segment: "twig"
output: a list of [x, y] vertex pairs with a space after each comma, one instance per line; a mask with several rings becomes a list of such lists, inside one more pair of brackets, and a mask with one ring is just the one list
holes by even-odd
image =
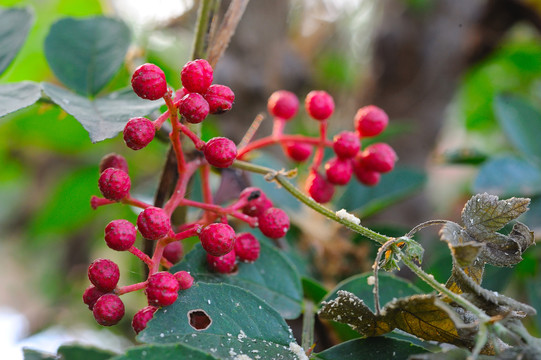
[[380, 315], [379, 291], [379, 277], [378, 279], [379, 264], [381, 260], [381, 256], [387, 251], [389, 247], [395, 243], [399, 239], [391, 238], [379, 248], [373, 265], [374, 275], [374, 289], [373, 287], [374, 300], [376, 315]]

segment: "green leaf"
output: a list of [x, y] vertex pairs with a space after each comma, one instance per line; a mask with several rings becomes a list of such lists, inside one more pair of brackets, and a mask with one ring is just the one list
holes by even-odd
[[541, 132], [541, 113], [529, 103], [515, 96], [507, 95], [500, 95], [495, 98], [494, 105], [494, 109], [496, 117], [510, 141], [517, 149], [527, 156], [533, 157], [539, 161], [541, 158], [541, 143], [537, 137]]
[[178, 300], [172, 305], [159, 310], [138, 337], [139, 341], [156, 344], [173, 343], [185, 343], [193, 347], [207, 351], [219, 358], [231, 359], [237, 354], [259, 355], [263, 359], [292, 359], [291, 352], [289, 348], [294, 341], [289, 328], [278, 312], [277, 312], [265, 302], [251, 293], [238, 287], [226, 284], [209, 284], [197, 281], [190, 289], [183, 291]]
[[316, 354], [312, 359], [321, 360], [333, 360], [356, 359], [389, 359], [406, 360], [411, 355], [427, 352], [424, 348], [414, 345], [408, 342], [399, 340], [382, 337], [372, 337], [374, 338], [359, 339], [351, 340], [332, 347], [322, 352]]
[[541, 193], [541, 169], [536, 165], [528, 160], [513, 156], [506, 156], [492, 158], [481, 166], [473, 185], [473, 192], [478, 193], [485, 192], [500, 196], [511, 196], [515, 195], [528, 196], [536, 195]]
[[24, 360], [57, 360], [56, 356], [52, 354], [46, 353], [36, 350], [27, 348], [23, 348], [23, 350]]
[[190, 272], [196, 281], [201, 281], [211, 283], [224, 283], [238, 286], [253, 293], [264, 300], [286, 319], [293, 319], [299, 316], [302, 309], [302, 285], [298, 274], [293, 266], [278, 249], [271, 245], [261, 242], [261, 249], [260, 258], [252, 263], [238, 263], [238, 273], [229, 275], [210, 272], [207, 267], [206, 260], [206, 253], [199, 243], [183, 260], [172, 268], [172, 272], [183, 270]]
[[173, 345], [155, 345], [141, 346], [129, 349], [127, 353], [113, 358], [110, 360], [175, 360], [179, 359], [194, 360], [213, 360], [218, 359], [209, 354], [200, 350], [193, 348], [183, 344], [177, 344]]
[[45, 54], [48, 62], [55, 75], [68, 87], [83, 95], [95, 95], [110, 81], [124, 61], [125, 55], [129, 46], [131, 37], [129, 29], [121, 20], [103, 17], [81, 18], [64, 18], [52, 25], [50, 31], [45, 40]]
[[314, 303], [318, 303], [322, 301], [328, 292], [326, 288], [320, 283], [314, 279], [307, 277], [303, 277], [301, 278], [303, 289], [304, 297], [313, 301]]
[[35, 103], [41, 96], [41, 90], [39, 84], [28, 81], [18, 83], [2, 84], [0, 86], [0, 118], [8, 114], [29, 106]]
[[57, 351], [62, 360], [107, 360], [118, 354], [105, 350], [87, 346], [75, 344], [71, 344], [69, 345], [62, 345]]
[[358, 216], [362, 218], [373, 214], [403, 199], [417, 191], [423, 186], [426, 181], [426, 175], [421, 171], [410, 169], [398, 168], [393, 171], [382, 176], [379, 184], [373, 187], [369, 187], [362, 185], [355, 181], [350, 182], [344, 192], [344, 195], [338, 199], [336, 207], [346, 209], [350, 212], [356, 212]]
[[44, 93], [69, 114], [75, 117], [89, 133], [91, 141], [95, 143], [116, 136], [124, 127], [130, 118], [134, 117], [143, 116], [150, 113], [161, 105], [162, 101], [150, 101], [141, 99], [129, 89], [109, 94], [108, 96], [91, 100], [75, 94], [65, 89], [49, 83], [43, 83], [42, 86]]
[[9, 9], [0, 9], [0, 74], [2, 74], [14, 58], [24, 43], [33, 21], [33, 12], [28, 8], [11, 8]]

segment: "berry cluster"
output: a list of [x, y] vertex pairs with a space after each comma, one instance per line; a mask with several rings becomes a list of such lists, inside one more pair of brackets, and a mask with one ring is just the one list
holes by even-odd
[[[133, 291], [144, 290], [149, 304], [136, 313], [131, 323], [136, 333], [142, 330], [158, 308], [170, 305], [176, 301], [180, 291], [190, 288], [194, 280], [190, 274], [184, 271], [173, 273], [166, 271], [183, 258], [182, 240], [197, 236], [207, 254], [207, 262], [210, 270], [221, 273], [235, 272], [237, 261], [250, 262], [256, 261], [260, 254], [260, 243], [252, 233], [237, 233], [229, 223], [231, 217], [247, 223], [250, 227], [258, 227], [264, 235], [272, 239], [277, 239], [285, 235], [289, 228], [289, 218], [283, 210], [273, 207], [272, 203], [259, 188], [246, 188], [235, 202], [227, 206], [214, 205], [209, 179], [211, 166], [221, 168], [230, 167], [237, 157], [237, 148], [231, 140], [219, 136], [205, 142], [192, 131], [187, 123], [200, 123], [210, 114], [219, 114], [231, 109], [235, 94], [225, 85], [212, 85], [213, 69], [206, 60], [200, 59], [186, 63], [180, 74], [183, 87], [174, 93], [168, 88], [163, 70], [152, 64], [144, 64], [136, 69], [132, 78], [132, 86], [135, 93], [142, 98], [152, 100], [163, 98], [168, 109], [154, 121], [142, 117], [130, 119], [124, 128], [123, 135], [126, 145], [133, 150], [142, 149], [152, 141], [157, 130], [169, 119], [172, 126], [170, 138], [177, 160], [179, 177], [173, 194], [163, 207], [156, 207], [130, 196], [131, 183], [127, 161], [119, 154], [110, 154], [104, 157], [100, 163], [99, 189], [103, 197], [92, 196], [91, 201], [92, 208], [119, 203], [141, 208], [135, 225], [124, 219], [113, 220], [105, 228], [105, 241], [108, 247], [117, 251], [127, 251], [138, 257], [148, 266], [149, 274], [145, 281], [125, 286], [118, 286], [120, 275], [119, 267], [113, 261], [106, 259], [95, 260], [89, 267], [88, 276], [92, 285], [83, 293], [83, 302], [88, 305], [99, 325], [110, 326], [118, 323], [124, 315], [125, 309], [120, 296]], [[199, 220], [176, 227], [171, 222], [171, 213], [180, 206], [189, 206], [203, 210]], [[188, 182], [197, 171], [201, 172], [203, 201], [199, 202], [186, 198]], [[143, 238], [156, 242], [154, 253], [150, 256], [144, 253], [134, 245], [138, 234]], [[189, 141], [203, 155], [187, 161], [182, 149], [183, 141]]]

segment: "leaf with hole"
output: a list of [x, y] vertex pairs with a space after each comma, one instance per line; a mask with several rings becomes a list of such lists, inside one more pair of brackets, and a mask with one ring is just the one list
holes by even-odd
[[33, 12], [28, 8], [9, 8], [7, 9], [0, 9], [0, 74], [2, 74], [13, 60], [24, 43], [33, 22]]

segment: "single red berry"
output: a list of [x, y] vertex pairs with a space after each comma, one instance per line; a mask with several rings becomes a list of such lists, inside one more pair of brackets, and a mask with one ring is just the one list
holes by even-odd
[[102, 158], [100, 162], [99, 167], [100, 174], [105, 170], [108, 168], [114, 168], [119, 169], [123, 171], [128, 174], [128, 165], [126, 159], [122, 156], [118, 154], [114, 153], [110, 153]]
[[360, 137], [368, 137], [375, 136], [381, 133], [387, 127], [389, 119], [387, 114], [382, 109], [378, 107], [373, 105], [369, 105], [361, 108], [358, 110], [354, 118], [355, 127]]
[[189, 289], [192, 285], [194, 281], [194, 278], [188, 272], [184, 271], [179, 271], [174, 274], [174, 275], [177, 280], [178, 281], [180, 290], [185, 290]]
[[135, 242], [137, 233], [135, 226], [130, 222], [124, 219], [120, 219], [111, 221], [105, 228], [105, 241], [108, 247], [114, 250], [119, 251], [125, 251], [131, 248]]
[[259, 217], [265, 211], [273, 205], [272, 203], [263, 192], [261, 189], [254, 187], [248, 187], [243, 190], [240, 195], [240, 199], [246, 200], [247, 204], [241, 209], [243, 213], [249, 216], [255, 217]]
[[253, 262], [257, 260], [260, 254], [260, 244], [257, 238], [253, 234], [249, 233], [239, 233], [235, 241], [234, 250], [236, 255], [239, 260], [246, 262]]
[[335, 185], [346, 185], [351, 178], [353, 170], [352, 168], [351, 159], [343, 159], [336, 157], [329, 160], [325, 165], [326, 175], [328, 182]]
[[204, 99], [208, 102], [209, 106], [209, 110], [210, 114], [220, 114], [231, 110], [235, 97], [234, 93], [229, 87], [222, 85], [215, 84], [210, 86], [204, 94]]
[[153, 64], [147, 63], [138, 67], [133, 73], [131, 81], [132, 87], [135, 93], [141, 98], [151, 100], [157, 100], [164, 96], [167, 91], [167, 85], [164, 72], [157, 66]]
[[125, 142], [128, 147], [134, 150], [139, 150], [145, 147], [154, 139], [155, 133], [155, 128], [153, 122], [146, 118], [143, 117], [131, 118], [128, 122], [127, 122], [123, 131], [123, 138]]
[[232, 165], [237, 155], [237, 150], [236, 146], [233, 141], [227, 138], [223, 137], [216, 137], [209, 140], [204, 147], [203, 150], [204, 155], [209, 164], [219, 168], [224, 168], [228, 167]]
[[122, 199], [128, 195], [131, 187], [131, 183], [129, 175], [123, 171], [119, 169], [113, 168], [109, 168], [101, 173], [98, 183], [99, 188], [102, 194], [106, 199], [114, 201], [118, 201]]
[[186, 63], [181, 71], [181, 81], [183, 86], [190, 92], [204, 93], [209, 87], [212, 83], [213, 79], [213, 70], [209, 63], [204, 59], [198, 59]]
[[378, 184], [382, 175], [379, 172], [368, 170], [363, 166], [362, 161], [360, 161], [360, 157], [356, 157], [353, 162], [353, 171], [358, 181], [365, 185], [370, 186], [374, 186]]
[[272, 239], [277, 239], [283, 237], [287, 232], [289, 230], [290, 224], [289, 218], [286, 212], [281, 209], [277, 208], [271, 207], [264, 212], [259, 218], [259, 228], [264, 235]]
[[167, 260], [173, 264], [177, 263], [178, 262], [182, 259], [183, 255], [183, 246], [181, 242], [179, 241], [175, 241], [166, 245], [163, 252], [163, 257]]
[[304, 143], [298, 142], [290, 142], [285, 145], [284, 149], [287, 156], [293, 160], [298, 162], [302, 162], [306, 160], [311, 156], [312, 152], [312, 145]]
[[171, 223], [170, 218], [162, 208], [152, 207], [148, 207], [141, 212], [138, 216], [137, 221], [137, 227], [139, 231], [143, 237], [149, 240], [158, 240], [164, 237], [168, 234], [171, 229]]
[[94, 305], [93, 310], [93, 314], [95, 319], [100, 325], [105, 326], [111, 326], [117, 324], [123, 317], [125, 312], [125, 308], [123, 303], [119, 296], [112, 294], [105, 294], [98, 299]]
[[275, 91], [269, 98], [267, 106], [269, 113], [276, 117], [286, 120], [293, 118], [297, 112], [299, 107], [299, 101], [296, 95], [289, 91], [284, 90]]
[[214, 256], [221, 256], [226, 254], [233, 249], [236, 236], [234, 229], [227, 224], [221, 223], [213, 223], [204, 228], [199, 235], [199, 238], [204, 249], [210, 254]]
[[185, 96], [181, 99], [179, 106], [179, 111], [186, 121], [193, 124], [201, 123], [209, 114], [209, 105], [202, 95], [198, 93], [190, 93]]
[[159, 308], [152, 306], [146, 306], [138, 311], [134, 316], [132, 320], [132, 327], [137, 334], [146, 328], [147, 324], [152, 318], [154, 314]]
[[390, 172], [394, 167], [395, 163], [397, 160], [397, 156], [395, 152], [392, 147], [385, 143], [376, 143], [367, 147], [361, 152], [359, 157], [363, 167], [368, 170], [384, 173]]
[[236, 255], [234, 249], [228, 253], [222, 256], [214, 256], [207, 253], [207, 263], [210, 270], [216, 272], [225, 274], [233, 272], [236, 268]]
[[118, 283], [120, 275], [119, 268], [117, 264], [110, 260], [106, 259], [100, 258], [91, 263], [88, 269], [88, 277], [92, 284], [96, 286], [100, 290], [105, 292], [109, 292], [115, 289]]
[[178, 101], [188, 94], [190, 93], [186, 88], [182, 87], [175, 92], [174, 99], [175, 102]]
[[99, 298], [103, 295], [107, 293], [103, 291], [92, 285], [91, 285], [84, 291], [83, 296], [83, 302], [87, 305], [90, 310], [93, 310], [94, 305]]
[[344, 131], [334, 136], [333, 142], [333, 149], [335, 153], [338, 157], [343, 159], [352, 158], [359, 152], [361, 145], [360, 139], [355, 133], [348, 131]]
[[316, 202], [320, 203], [324, 203], [328, 202], [332, 199], [335, 190], [333, 185], [326, 180], [322, 175], [317, 172], [311, 172], [308, 177], [305, 184], [305, 188], [307, 192]]
[[331, 95], [324, 91], [313, 91], [309, 92], [305, 99], [305, 108], [309, 116], [315, 119], [315, 120], [322, 121], [327, 119], [333, 114], [335, 105], [334, 106], [334, 101]]
[[149, 305], [158, 306], [168, 306], [174, 303], [177, 299], [180, 286], [178, 281], [173, 274], [165, 271], [155, 273], [148, 278], [147, 287], [145, 291], [146, 293]]

